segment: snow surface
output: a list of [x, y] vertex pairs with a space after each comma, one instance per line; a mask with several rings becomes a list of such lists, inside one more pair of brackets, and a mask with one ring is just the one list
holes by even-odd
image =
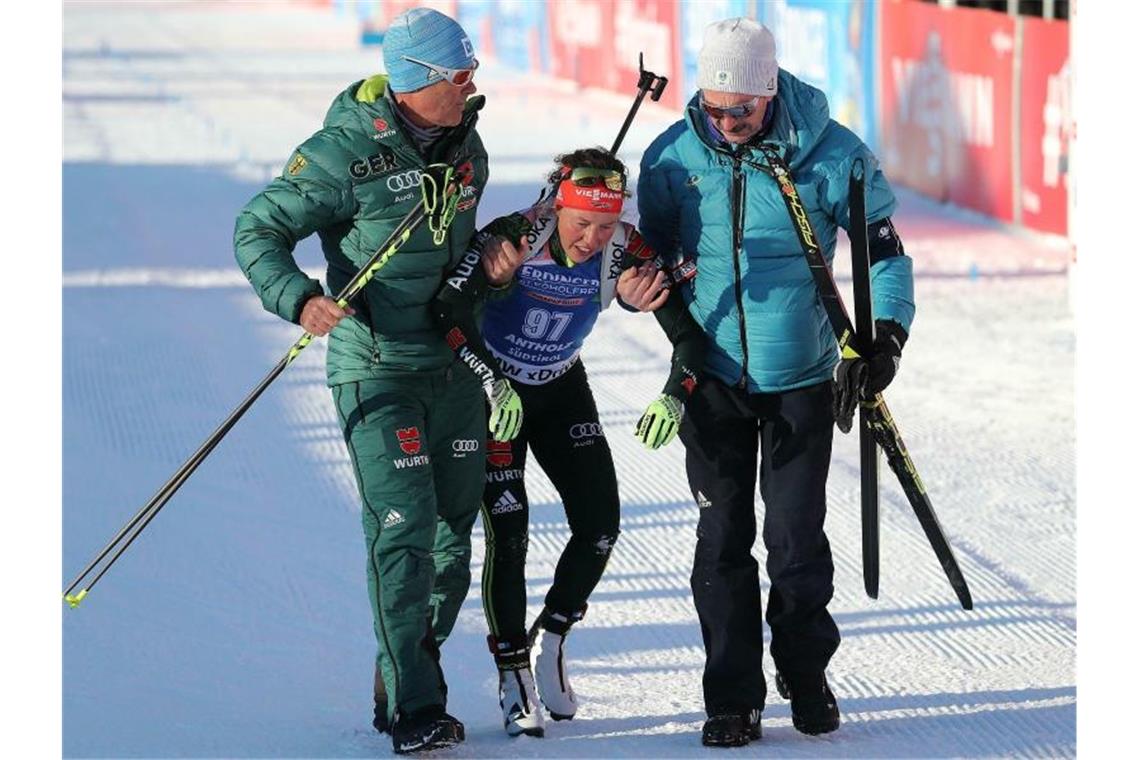
[[[1065, 250], [901, 192], [896, 224], [916, 265], [918, 315], [899, 378], [887, 396], [972, 589], [977, 609], [961, 611], [894, 477], [883, 470], [881, 599], [869, 600], [861, 588], [857, 439], [837, 435], [829, 491], [828, 533], [836, 560], [835, 616], [845, 639], [829, 670], [845, 721], [838, 733], [811, 739], [792, 729], [788, 705], [771, 690], [762, 739], [736, 756], [825, 757], [1073, 756], [1076, 748], [1073, 338]], [[327, 13], [269, 5], [68, 5], [64, 8], [63, 574], [68, 581], [179, 466], [290, 346], [299, 330], [264, 312], [232, 262], [231, 237], [235, 213], [318, 125], [329, 101], [344, 85], [379, 69], [376, 49], [359, 49], [355, 22]], [[370, 729], [373, 641], [364, 580], [364, 553], [355, 485], [324, 381], [324, 343], [317, 341], [267, 392], [83, 603], [63, 616], [63, 751], [67, 757], [377, 757], [391, 754], [391, 742]], [[443, 653], [452, 712], [466, 722], [468, 741], [439, 757], [688, 757], [724, 754], [700, 747], [702, 646], [688, 584], [697, 510], [686, 487], [681, 444], [648, 454], [629, 432], [665, 377], [669, 347], [651, 317], [613, 310], [603, 316], [583, 355], [615, 456], [623, 502], [623, 533], [585, 621], [567, 642], [582, 707], [574, 722], [550, 724], [546, 739], [508, 739], [502, 728], [476, 581]], [[488, 61], [477, 80], [489, 100], [479, 127], [492, 158], [492, 183], [478, 213], [482, 222], [530, 201], [553, 153], [584, 144], [609, 144], [630, 100], [503, 70]], [[527, 600], [537, 614], [567, 532], [556, 495], [537, 467], [527, 475], [533, 510]], [[621, 151], [630, 162], [675, 115], [648, 103]], [[319, 274], [320, 254], [310, 239], [298, 249], [301, 265]], [[482, 532], [476, 529], [473, 575], [482, 567]]]

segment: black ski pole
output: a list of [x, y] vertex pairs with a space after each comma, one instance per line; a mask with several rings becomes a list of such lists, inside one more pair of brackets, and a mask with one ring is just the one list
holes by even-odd
[[[63, 592], [64, 599], [74, 609], [197, 468], [264, 391], [316, 336], [306, 331], [293, 345], [280, 361], [199, 448], [99, 553]], [[445, 229], [454, 213], [454, 203], [447, 204], [447, 196], [458, 193], [469, 177], [443, 164], [432, 164], [429, 170], [433, 167], [448, 168], [444, 176], [452, 179], [441, 180], [442, 196], [428, 209], [426, 193], [399, 223], [388, 238], [365, 263], [336, 297], [337, 305], [344, 309], [387, 262], [410, 238], [413, 232], [429, 217], [433, 220], [433, 232], [438, 232], [436, 222], [441, 223]], [[477, 120], [485, 101], [484, 95], [469, 99], [462, 121], [443, 144], [445, 148], [440, 155], [453, 166], [459, 161], [457, 154]], [[125, 537], [125, 541], [102, 567], [87, 586], [77, 594], [72, 593]]]
[[[874, 343], [874, 325], [872, 314], [869, 255], [865, 206], [865, 167], [861, 158], [856, 160], [849, 181], [849, 207], [856, 348], [860, 355], [868, 356]], [[880, 559], [879, 524], [879, 490], [878, 479], [879, 451], [871, 424], [872, 410], [860, 403], [859, 413], [860, 480], [863, 578], [866, 594], [875, 600], [878, 596]]]
[[[137, 537], [264, 391], [315, 337], [306, 331], [278, 363], [199, 448], [153, 496], [85, 568], [64, 591], [64, 598], [72, 608], [77, 607], [98, 581]], [[357, 273], [336, 298], [338, 305], [344, 308], [354, 296], [358, 294], [377, 272], [407, 241], [425, 219], [424, 204], [422, 199], [401, 221], [390, 236]], [[88, 585], [76, 595], [72, 593], [125, 537], [124, 542]]]
[[667, 77], [662, 77], [644, 69], [643, 62], [643, 53], [639, 53], [639, 68], [638, 93], [610, 151], [611, 155], [616, 155], [630, 125], [646, 94], [649, 93], [651, 101], [658, 101], [662, 95], [668, 81]]

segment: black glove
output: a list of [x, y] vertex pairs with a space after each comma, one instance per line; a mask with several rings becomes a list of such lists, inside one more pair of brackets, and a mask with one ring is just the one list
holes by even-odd
[[882, 319], [876, 321], [876, 336], [868, 362], [869, 370], [863, 396], [870, 397], [882, 392], [892, 381], [898, 369], [903, 348], [908, 338], [908, 333], [900, 324], [892, 320]]
[[844, 433], [850, 432], [853, 422], [854, 412], [867, 381], [868, 364], [863, 358], [857, 359], [843, 359], [836, 367], [832, 386], [833, 392], [832, 406], [833, 416], [840, 431]]
[[859, 400], [869, 398], [881, 392], [891, 383], [898, 369], [902, 350], [908, 337], [906, 330], [894, 320], [876, 320], [876, 337], [869, 355], [853, 359], [844, 359], [837, 365], [833, 382], [833, 415], [840, 430], [845, 433], [849, 432], [852, 426], [854, 411]]

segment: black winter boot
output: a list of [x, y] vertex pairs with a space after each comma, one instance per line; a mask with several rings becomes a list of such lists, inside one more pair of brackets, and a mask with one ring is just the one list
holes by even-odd
[[776, 687], [781, 696], [790, 700], [794, 727], [803, 734], [817, 735], [834, 731], [840, 726], [840, 714], [835, 697], [828, 685], [824, 672], [810, 673], [778, 673], [776, 677]]
[[759, 740], [762, 735], [760, 720], [761, 712], [757, 708], [749, 711], [714, 715], [705, 722], [702, 732], [702, 744], [706, 746], [718, 746], [731, 747], [747, 745], [750, 741]]
[[451, 715], [447, 714], [442, 705], [432, 705], [407, 714], [398, 713], [391, 730], [394, 751], [398, 754], [405, 754], [449, 747], [464, 741], [465, 733], [463, 724]]

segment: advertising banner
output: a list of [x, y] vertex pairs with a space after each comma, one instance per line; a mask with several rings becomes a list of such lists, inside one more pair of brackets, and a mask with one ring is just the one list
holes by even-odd
[[613, 67], [611, 42], [613, 37], [611, 3], [606, 0], [567, 0], [549, 5], [547, 14], [551, 47], [551, 73], [557, 77], [574, 81], [582, 86], [617, 88], [617, 75]]
[[1012, 221], [1013, 199], [1012, 154], [1012, 104], [1014, 19], [1006, 14], [966, 8], [946, 8], [913, 0], [890, 0], [881, 4], [881, 66], [882, 82], [880, 158], [891, 181], [910, 186], [934, 198], [971, 208], [1005, 221]]
[[[561, 0], [547, 6], [551, 59], [551, 73], [557, 77], [573, 80], [580, 86], [627, 92], [635, 88], [638, 77], [638, 53], [644, 53], [644, 67], [671, 78], [681, 69], [677, 34], [677, 4], [669, 0]], [[679, 106], [681, 97], [677, 88], [668, 88], [661, 102], [666, 105]]]
[[[370, 24], [381, 30], [386, 29], [392, 19], [408, 9], [419, 7], [429, 7], [455, 19], [459, 19], [458, 8], [460, 4], [457, 0], [368, 0], [355, 4], [358, 13], [363, 13], [367, 9], [371, 10], [370, 17]], [[474, 33], [469, 30], [469, 34]]]
[[[661, 104], [678, 108], [687, 99], [680, 84], [682, 61], [679, 36], [680, 4], [673, 0], [558, 0], [554, 2], [519, 0], [365, 0], [352, 6], [364, 24], [364, 42], [381, 44], [383, 32], [395, 16], [411, 7], [431, 7], [457, 19], [468, 33], [479, 56], [495, 59], [515, 69], [566, 78], [580, 85], [626, 93], [635, 89], [638, 78], [638, 54], [643, 53], [645, 67], [677, 83], [667, 89]], [[711, 0], [703, 3], [685, 3], [692, 8], [721, 7], [744, 15], [748, 0]]]
[[497, 55], [496, 37], [493, 33], [494, 13], [494, 0], [465, 0], [457, 5], [457, 15], [453, 16], [467, 33], [471, 41], [477, 57], [489, 58]]
[[539, 73], [550, 73], [551, 63], [547, 8], [548, 2], [521, 2], [517, 0], [493, 0], [491, 25], [476, 44], [477, 51], [488, 50], [487, 56], [492, 56], [505, 65], [524, 71]]
[[[679, 32], [679, 5], [673, 0], [617, 0], [612, 4], [614, 15], [614, 62], [619, 74], [617, 90], [623, 93], [635, 92], [638, 79], [638, 55], [644, 53], [644, 67], [677, 82], [682, 72]], [[679, 108], [687, 99], [679, 86], [666, 87], [660, 104]]]
[[431, 7], [456, 19], [468, 34], [478, 57], [497, 60], [517, 70], [540, 72], [549, 71], [546, 13], [547, 3], [515, 0], [428, 0], [361, 0], [350, 5], [363, 23], [362, 41], [366, 44], [382, 44], [383, 33], [398, 14], [412, 7]]
[[1024, 18], [1020, 126], [1021, 124], [1022, 224], [1040, 231], [1068, 235], [1069, 148], [1072, 131], [1071, 86], [1068, 22]]
[[781, 0], [757, 4], [758, 20], [770, 28], [776, 38], [778, 60], [782, 68], [827, 94], [831, 117], [853, 130], [873, 149], [877, 149], [878, 141], [874, 93], [875, 61], [875, 4], [861, 0]]

